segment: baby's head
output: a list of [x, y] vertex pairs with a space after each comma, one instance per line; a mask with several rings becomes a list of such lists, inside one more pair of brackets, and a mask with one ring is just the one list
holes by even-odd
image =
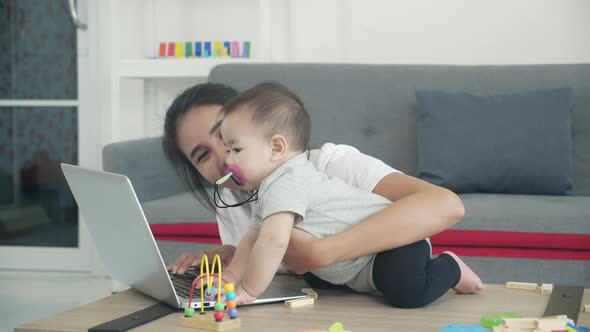
[[221, 115], [223, 119], [220, 126], [221, 137], [229, 150], [228, 165], [236, 164], [243, 171], [246, 182], [243, 188], [247, 190], [257, 189], [264, 178], [271, 174], [275, 169], [292, 157], [307, 150], [309, 143], [311, 126], [309, 116], [298, 96], [281, 84], [274, 82], [263, 82], [243, 92], [224, 106]]

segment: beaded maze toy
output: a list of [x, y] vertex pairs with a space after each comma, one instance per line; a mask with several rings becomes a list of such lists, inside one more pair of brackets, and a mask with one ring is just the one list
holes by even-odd
[[[209, 263], [207, 255], [202, 256], [200, 268], [200, 276], [193, 281], [189, 298], [189, 303], [184, 312], [184, 316], [180, 318], [180, 325], [187, 327], [203, 329], [214, 331], [224, 331], [226, 330], [240, 328], [241, 324], [236, 306], [234, 286], [222, 277], [222, 270], [220, 256], [215, 254], [210, 274], [209, 267]], [[195, 309], [191, 307], [192, 299], [195, 287], [200, 283], [200, 313], [195, 316]], [[204, 307], [204, 301], [213, 301], [217, 295], [217, 300], [214, 305], [214, 310], [213, 317], [205, 312]], [[225, 303], [221, 301], [221, 286], [222, 280], [224, 284], [225, 294]], [[217, 289], [213, 286], [213, 276], [218, 278]], [[227, 308], [228, 319], [223, 311]], [[215, 274], [216, 266], [219, 273]], [[207, 288], [203, 289], [206, 281]]]

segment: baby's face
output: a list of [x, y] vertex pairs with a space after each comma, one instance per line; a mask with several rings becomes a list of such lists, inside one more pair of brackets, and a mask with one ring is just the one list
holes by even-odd
[[271, 161], [272, 149], [269, 138], [266, 137], [264, 130], [252, 122], [251, 113], [245, 110], [239, 109], [224, 118], [220, 128], [222, 139], [229, 152], [227, 161], [227, 165], [235, 165], [240, 168], [243, 173], [245, 180], [245, 184], [239, 189], [246, 190], [254, 190], [258, 189], [261, 183], [266, 177], [272, 173], [273, 169]]

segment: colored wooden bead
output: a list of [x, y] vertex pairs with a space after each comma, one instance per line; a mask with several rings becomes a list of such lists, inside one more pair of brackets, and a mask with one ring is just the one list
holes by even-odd
[[195, 312], [195, 309], [193, 308], [185, 308], [184, 313], [185, 317], [190, 317], [194, 316]]
[[215, 311], [223, 311], [225, 308], [225, 304], [222, 302], [216, 302], [214, 306]]
[[224, 288], [227, 293], [232, 292], [234, 292], [235, 288], [233, 283], [229, 283], [225, 284]]
[[208, 301], [213, 301], [217, 293], [217, 290], [213, 287], [211, 287], [204, 291], [204, 299]]
[[226, 307], [229, 309], [232, 309], [236, 307], [236, 301], [232, 300], [228, 300], [226, 303]]
[[217, 311], [214, 313], [214, 317], [216, 321], [222, 321], [224, 316], [224, 312], [222, 311]]
[[228, 315], [229, 315], [231, 319], [236, 318], [238, 315], [238, 309], [234, 308], [233, 308], [229, 310], [228, 311]]
[[226, 292], [225, 295], [226, 299], [229, 300], [234, 300], [236, 296], [235, 293], [236, 292]]

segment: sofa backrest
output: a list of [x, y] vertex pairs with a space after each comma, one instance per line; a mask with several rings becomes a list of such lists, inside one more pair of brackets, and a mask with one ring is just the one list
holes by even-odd
[[346, 64], [225, 64], [214, 67], [208, 81], [227, 84], [241, 90], [265, 80], [279, 81], [295, 91], [303, 100], [312, 118], [312, 144], [330, 142], [353, 145], [363, 152], [371, 155], [408, 174], [416, 175], [415, 109], [416, 105], [415, 90], [420, 89], [442, 90], [452, 92], [464, 92], [482, 95], [528, 91], [568, 86], [573, 89], [575, 101], [573, 121], [575, 172], [573, 194], [590, 195], [590, 64], [461, 66], [445, 65], [368, 65]]

